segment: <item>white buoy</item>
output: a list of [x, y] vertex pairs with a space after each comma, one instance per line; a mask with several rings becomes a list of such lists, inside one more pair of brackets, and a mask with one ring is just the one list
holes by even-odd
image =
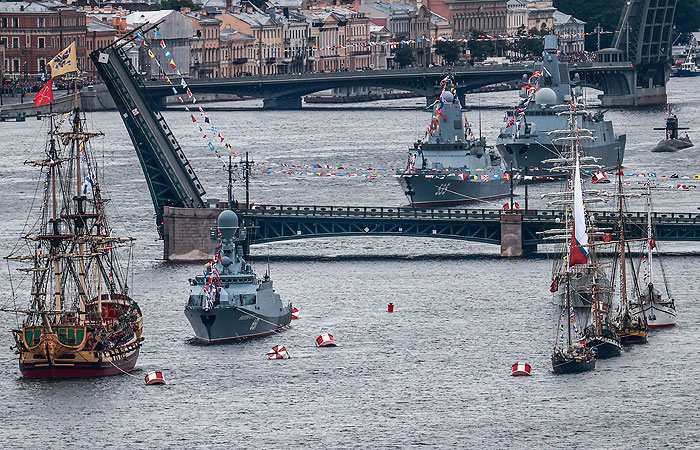
[[268, 359], [288, 359], [291, 357], [290, 356], [285, 346], [281, 345], [275, 345], [267, 354]]
[[146, 385], [165, 385], [166, 383], [163, 375], [161, 371], [151, 371], [146, 375], [145, 380]]
[[332, 335], [328, 333], [321, 335], [317, 337], [316, 342], [316, 346], [319, 347], [333, 347], [337, 346], [336, 342], [334, 340], [333, 335]]

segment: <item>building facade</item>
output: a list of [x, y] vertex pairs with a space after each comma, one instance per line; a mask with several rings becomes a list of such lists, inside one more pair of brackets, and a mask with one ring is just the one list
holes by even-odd
[[554, 27], [554, 33], [559, 36], [559, 48], [562, 53], [569, 54], [582, 53], [585, 49], [585, 22], [578, 19], [570, 15], [555, 11], [553, 15]]
[[0, 2], [0, 45], [4, 45], [6, 49], [2, 63], [5, 78], [32, 80], [38, 80], [42, 73], [48, 73], [47, 63], [57, 54], [72, 43], [76, 43], [78, 66], [80, 70], [86, 70], [86, 36], [87, 30], [85, 13], [59, 2], [47, 1], [49, 2]]
[[190, 75], [195, 78], [217, 78], [220, 74], [220, 29], [221, 21], [213, 17], [200, 13], [188, 11], [183, 11], [186, 18], [191, 21], [193, 33], [190, 45]]
[[454, 29], [453, 33], [454, 37], [465, 38], [470, 37], [474, 31], [478, 31], [491, 35], [504, 35], [507, 31], [507, 1], [503, 0], [495, 1], [484, 1], [463, 0], [448, 2]]

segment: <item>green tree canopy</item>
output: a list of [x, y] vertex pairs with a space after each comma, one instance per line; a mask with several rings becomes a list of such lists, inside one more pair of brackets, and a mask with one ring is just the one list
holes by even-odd
[[458, 61], [461, 53], [460, 44], [455, 41], [436, 41], [435, 46], [435, 53], [443, 58], [445, 62], [450, 63], [454, 63]]
[[415, 60], [413, 49], [408, 45], [402, 45], [396, 47], [392, 50], [392, 54], [394, 54], [394, 61], [398, 66], [402, 68], [412, 64]]

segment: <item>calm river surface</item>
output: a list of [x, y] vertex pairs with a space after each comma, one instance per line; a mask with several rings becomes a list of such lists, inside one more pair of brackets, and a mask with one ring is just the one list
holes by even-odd
[[[549, 360], [554, 340], [550, 291], [551, 259], [546, 256], [517, 260], [501, 260], [495, 246], [439, 239], [365, 237], [307, 240], [254, 248], [254, 268], [262, 275], [269, 251], [276, 290], [300, 309], [301, 318], [281, 334], [239, 344], [218, 346], [195, 346], [183, 310], [188, 294], [187, 279], [202, 270], [202, 265], [162, 262], [148, 189], [126, 131], [117, 112], [89, 114], [89, 126], [106, 134], [94, 145], [104, 169], [102, 184], [108, 190], [117, 231], [137, 237], [135, 271], [130, 291], [145, 313], [145, 343], [134, 375], [91, 380], [31, 381], [20, 379], [10, 331], [17, 319], [7, 312], [0, 317], [0, 432], [3, 448], [111, 447], [116, 448], [511, 448], [699, 448], [698, 385], [700, 314], [698, 267], [700, 244], [664, 244], [666, 267], [679, 311], [676, 329], [653, 332], [647, 345], [632, 348], [617, 359], [600, 361], [595, 371], [579, 375], [555, 376]], [[407, 147], [424, 133], [430, 114], [421, 110], [423, 98], [299, 111], [243, 111], [210, 113], [216, 125], [240, 151], [250, 151], [254, 161], [297, 164], [327, 164], [361, 168], [397, 168], [404, 164]], [[252, 200], [263, 203], [403, 206], [407, 203], [395, 178], [357, 179], [257, 174], [252, 181]], [[41, 157], [44, 129], [40, 121], [1, 124], [0, 254], [8, 254], [22, 231], [34, 197], [38, 174], [21, 162]], [[663, 107], [608, 111], [617, 133], [627, 133], [625, 171], [690, 174], [700, 173], [700, 146], [675, 154], [653, 154], [649, 151], [664, 134], [651, 128], [663, 125]], [[171, 111], [165, 115], [207, 191], [207, 198], [225, 198], [225, 171], [192, 126], [188, 113]], [[700, 143], [700, 83], [692, 79], [672, 79], [668, 94], [691, 138]], [[506, 107], [516, 102], [516, 91], [469, 97], [469, 106], [481, 105], [483, 133], [493, 144]], [[660, 211], [698, 212], [698, 193], [661, 190], [654, 201]], [[0, 306], [11, 305], [14, 285], [19, 304], [26, 305], [28, 292], [16, 284], [10, 285], [7, 275], [0, 277]], [[264, 353], [278, 342], [288, 347], [291, 360], [267, 361]], [[532, 364], [532, 378], [510, 378], [510, 365], [517, 360]], [[167, 386], [144, 386], [143, 375], [152, 369], [164, 370]], [[340, 347], [316, 350], [313, 340], [324, 331], [333, 333]], [[551, 185], [530, 188], [531, 205], [541, 206], [540, 194], [554, 189]], [[395, 314], [385, 313], [388, 301], [397, 305]], [[479, 122], [476, 110], [468, 114], [472, 123]], [[259, 100], [234, 105], [259, 105]]]

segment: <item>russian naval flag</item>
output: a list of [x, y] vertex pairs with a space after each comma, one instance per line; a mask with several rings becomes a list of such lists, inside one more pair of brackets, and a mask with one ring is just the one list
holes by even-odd
[[576, 154], [576, 160], [574, 176], [574, 191], [573, 214], [574, 218], [570, 249], [569, 266], [573, 266], [579, 264], [586, 264], [588, 261], [588, 239], [584, 207], [581, 179], [578, 154]]

